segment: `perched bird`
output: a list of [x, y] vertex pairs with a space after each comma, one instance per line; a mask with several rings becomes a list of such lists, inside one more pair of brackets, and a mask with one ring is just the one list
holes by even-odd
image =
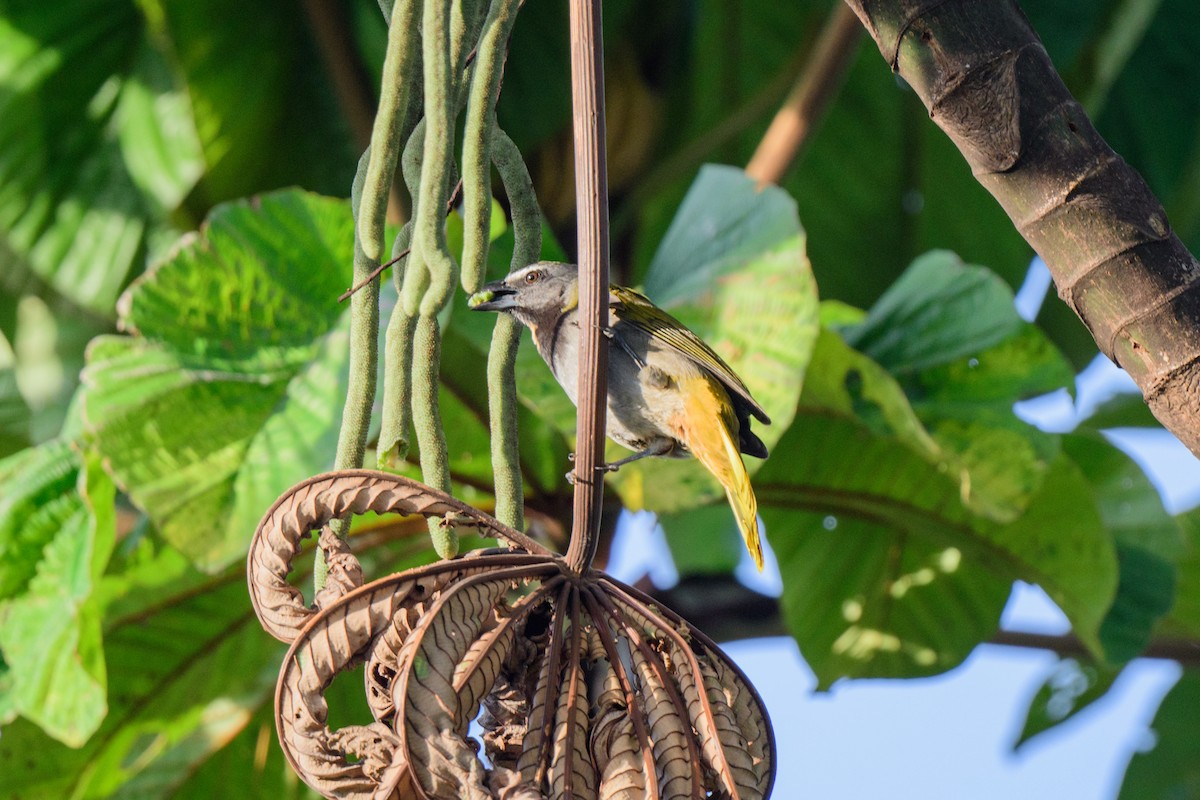
[[[769, 455], [764, 444], [750, 429], [751, 415], [767, 425], [770, 420], [740, 379], [716, 353], [685, 326], [636, 291], [614, 285], [610, 287], [608, 334], [611, 341], [608, 376], [607, 433], [614, 441], [633, 451], [634, 455], [606, 466], [609, 471], [646, 456], [686, 457], [693, 453], [723, 486], [748, 549], [760, 571], [764, 561], [757, 526], [757, 503], [740, 452], [763, 459]], [[576, 265], [541, 261], [514, 272], [472, 296], [468, 305], [476, 311], [509, 312], [531, 330], [538, 351], [573, 402], [577, 402], [578, 350], [578, 271]]]

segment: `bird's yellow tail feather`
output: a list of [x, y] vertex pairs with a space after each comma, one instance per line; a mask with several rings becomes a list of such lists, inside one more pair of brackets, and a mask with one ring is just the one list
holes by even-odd
[[689, 379], [683, 388], [685, 417], [681, 422], [681, 437], [691, 451], [718, 480], [724, 488], [745, 543], [759, 571], [763, 570], [763, 558], [757, 523], [757, 502], [738, 447], [738, 422], [731, 403], [723, 388], [707, 376]]

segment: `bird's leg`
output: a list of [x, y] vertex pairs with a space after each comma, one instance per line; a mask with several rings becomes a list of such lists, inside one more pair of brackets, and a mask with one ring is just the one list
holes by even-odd
[[654, 440], [651, 444], [641, 451], [618, 461], [602, 465], [598, 468], [607, 472], [615, 472], [622, 466], [647, 457], [669, 455], [674, 449], [677, 443], [666, 437]]
[[[673, 440], [666, 438], [661, 438], [655, 440], [643, 450], [616, 462], [598, 465], [597, 470], [603, 472], [616, 472], [622, 466], [647, 457], [668, 455], [675, 449], [676, 444]], [[569, 484], [573, 485], [578, 481], [574, 470], [566, 474], [566, 478]], [[568, 458], [573, 464], [575, 460], [575, 453], [569, 453]]]

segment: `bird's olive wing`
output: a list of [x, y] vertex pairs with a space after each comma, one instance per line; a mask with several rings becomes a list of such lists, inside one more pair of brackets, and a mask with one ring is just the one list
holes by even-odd
[[614, 285], [610, 287], [610, 306], [617, 319], [644, 330], [656, 340], [670, 347], [691, 360], [717, 378], [729, 391], [745, 400], [752, 414], [765, 424], [771, 423], [768, 415], [753, 398], [744, 383], [719, 355], [690, 330], [672, 316], [655, 305], [642, 294], [627, 288]]

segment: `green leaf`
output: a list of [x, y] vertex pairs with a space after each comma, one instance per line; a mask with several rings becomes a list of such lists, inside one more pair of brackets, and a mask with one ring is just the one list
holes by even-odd
[[[250, 722], [270, 713], [272, 692], [286, 647], [262, 631], [247, 597], [244, 569], [237, 565], [218, 576], [202, 574], [170, 547], [145, 537], [104, 577], [97, 595], [104, 603], [104, 636], [109, 675], [109, 712], [99, 730], [78, 749], [55, 743], [31, 723], [20, 720], [6, 727], [0, 742], [0, 798], [15, 800], [57, 800], [61, 798], [150, 800], [193, 795], [184, 789], [198, 772], [207, 776], [197, 786], [211, 786], [215, 771], [242, 758], [239, 754], [216, 755], [245, 732]], [[388, 516], [370, 520], [358, 519], [350, 541], [368, 576], [384, 575], [434, 560], [423, 519]], [[297, 559], [297, 578], [304, 581], [311, 571], [311, 557]], [[273, 726], [269, 734], [270, 764], [278, 764]], [[468, 536], [463, 550], [495, 543]], [[361, 699], [361, 675], [349, 681]], [[368, 531], [375, 535], [361, 539], [355, 534]], [[196, 796], [210, 796], [212, 792], [197, 789]], [[259, 742], [260, 726], [251, 735]]]
[[1186, 548], [1177, 563], [1177, 586], [1175, 604], [1171, 611], [1164, 627], [1169, 632], [1178, 635], [1200, 637], [1200, 506], [1175, 517], [1184, 534]]
[[821, 329], [813, 352], [800, 402], [801, 408], [820, 412], [831, 411], [856, 420], [877, 435], [894, 437], [931, 459], [937, 459], [941, 452], [913, 410], [902, 388], [886, 370], [866, 356], [850, 348], [838, 334], [826, 329]]
[[76, 489], [80, 460], [68, 442], [54, 440], [38, 447], [27, 449], [0, 461], [0, 601], [11, 599], [24, 593], [37, 571], [44, 549], [63, 529], [78, 525], [84, 516]]
[[101, 337], [90, 346], [85, 374], [85, 417], [115, 478], [148, 514], [164, 537], [205, 568], [217, 568], [241, 556], [264, 509], [293, 482], [331, 466], [347, 379], [348, 319], [336, 298], [350, 281], [353, 224], [347, 203], [292, 191], [216, 208], [202, 236], [191, 239], [134, 285], [121, 300], [122, 322], [133, 337]]
[[[8, 727], [0, 741], [0, 768], [7, 776], [0, 797], [27, 800], [117, 797], [122, 785], [138, 779], [143, 785], [140, 797], [167, 797], [171, 784], [184, 780], [189, 766], [208, 757], [243, 728], [257, 709], [268, 702], [284, 647], [263, 633], [250, 610], [243, 575], [237, 572], [207, 586], [207, 591], [180, 593], [164, 605], [105, 630], [105, 644], [110, 680], [110, 711], [99, 731], [77, 750], [57, 746], [33, 725], [20, 721]], [[146, 782], [162, 788], [147, 792]]]
[[[98, 728], [107, 710], [105, 657], [102, 649], [99, 609], [91, 594], [108, 561], [115, 540], [114, 487], [94, 456], [82, 467], [67, 446], [56, 444], [37, 449], [31, 459], [24, 459], [19, 479], [23, 503], [6, 508], [5, 523], [12, 525], [12, 513], [29, 514], [15, 520], [16, 524], [34, 528], [44, 545], [37, 554], [36, 571], [20, 589], [20, 594], [0, 605], [0, 648], [11, 671], [11, 700], [13, 709], [51, 736], [71, 746], [80, 746]], [[31, 543], [27, 538], [22, 556], [27, 563]]]
[[204, 156], [192, 117], [191, 101], [186, 89], [179, 82], [165, 56], [148, 41], [143, 40], [139, 46], [115, 113], [115, 123], [122, 156], [133, 182], [159, 215], [168, 214], [179, 206], [206, 170]]
[[1023, 323], [1012, 307], [1012, 292], [996, 275], [981, 267], [965, 265], [952, 251], [934, 251], [917, 258], [905, 272], [874, 304], [863, 322], [844, 329], [843, 336], [850, 345], [874, 359], [894, 374], [901, 375], [944, 364], [985, 350], [1017, 334]]
[[[669, 309], [695, 302], [698, 297], [719, 290], [719, 282], [742, 265], [794, 238], [801, 233], [795, 202], [785, 193], [774, 188], [761, 189], [739, 169], [712, 164], [702, 167], [659, 246], [646, 278], [645, 291], [661, 308]], [[765, 293], [775, 287], [760, 284], [759, 288]]]
[[30, 444], [30, 409], [20, 391], [17, 380], [16, 357], [5, 334], [0, 333], [0, 459], [22, 449]]
[[[709, 165], [703, 168], [678, 211], [647, 276], [646, 294], [705, 340], [737, 372], [772, 419], [772, 425], [755, 429], [769, 448], [780, 439], [791, 420], [818, 330], [816, 289], [804, 250], [804, 239], [792, 200], [776, 187], [761, 189], [739, 169]], [[612, 479], [626, 506], [666, 512], [693, 507], [721, 496], [718, 485], [695, 459], [679, 460], [655, 459], [629, 464]]]
[[1184, 541], [1179, 526], [1164, 509], [1158, 492], [1138, 465], [1118, 449], [1096, 434], [1075, 434], [1064, 437], [1064, 451], [1077, 464], [1093, 487], [1098, 508], [1105, 525], [1114, 536], [1120, 568], [1120, 578], [1117, 595], [1104, 620], [1100, 634], [1109, 663], [1122, 663], [1136, 657], [1149, 642], [1155, 625], [1171, 608], [1175, 600], [1176, 574], [1174, 563], [1184, 551]]
[[[33, 275], [80, 306], [107, 317], [128, 274], [137, 265], [154, 212], [139, 188], [151, 189], [157, 201], [181, 197], [197, 176], [191, 117], [179, 89], [160, 67], [162, 58], [143, 43], [141, 18], [134, 3], [71, 0], [56, 5], [52, 15], [39, 3], [10, 6], [0, 24], [0, 214], [0, 238], [5, 256], [6, 289], [16, 292], [30, 286]], [[170, 162], [173, 171], [151, 177], [151, 171]], [[135, 164], [127, 166], [122, 155], [136, 152]]]
[[1040, 584], [1069, 616], [1077, 634], [1093, 652], [1101, 652], [1098, 629], [1116, 588], [1117, 570], [1111, 541], [1102, 526], [1087, 484], [1069, 460], [1057, 460], [1024, 514], [1004, 525], [975, 514], [962, 503], [960, 486], [924, 453], [836, 412], [806, 407], [802, 398], [801, 412], [774, 454], [754, 478], [761, 512], [784, 577], [784, 617], [823, 687], [840, 677], [928, 675], [949, 669], [994, 631], [1014, 578]]
[[1081, 423], [1081, 427], [1093, 430], [1106, 430], [1116, 428], [1162, 428], [1161, 424], [1152, 414], [1142, 396], [1137, 393], [1118, 393], [1102, 403]]
[[1013, 751], [1020, 751], [1031, 739], [1071, 719], [1106, 694], [1120, 674], [1118, 670], [1081, 662], [1071, 658], [1061, 660], [1051, 668], [1042, 684], [1030, 701], [1023, 727], [1013, 746]]
[[915, 410], [937, 444], [947, 465], [961, 475], [965, 499], [973, 509], [1001, 521], [1013, 520], [1026, 506], [1058, 452], [1058, 439], [1018, 419], [1013, 412], [1014, 402], [1074, 385], [1072, 367], [1042, 333], [1016, 315], [1011, 291], [998, 277], [982, 267], [966, 266], [951, 253], [935, 252], [918, 258], [862, 321], [842, 329], [849, 343], [876, 359], [900, 380]]
[[1200, 707], [1200, 674], [1186, 670], [1183, 676], [1162, 701], [1151, 726], [1155, 734], [1155, 744], [1148, 753], [1135, 753], [1126, 770], [1118, 800], [1189, 800], [1200, 796], [1200, 739], [1195, 734], [1196, 709]]
[[[185, 3], [138, 0], [154, 37], [165, 42], [173, 65], [190, 98], [200, 144], [208, 169], [188, 205], [199, 214], [210, 204], [281, 186], [298, 185], [312, 191], [335, 195], [348, 193], [359, 154], [353, 145], [345, 117], [330, 84], [325, 60], [319, 51], [305, 17], [289, 0], [267, 0], [248, 5], [232, 0], [197, 0]], [[218, 24], [233, 19], [237, 24]]]

